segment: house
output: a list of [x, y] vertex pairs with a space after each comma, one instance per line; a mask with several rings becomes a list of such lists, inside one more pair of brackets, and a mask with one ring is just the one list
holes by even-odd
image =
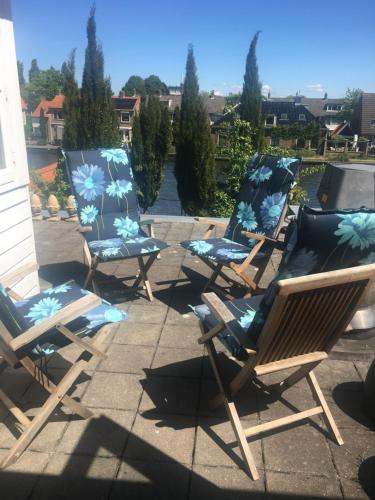
[[64, 95], [60, 94], [54, 96], [52, 100], [42, 100], [32, 114], [32, 127], [34, 136], [40, 135], [40, 118], [41, 110], [43, 109], [46, 121], [47, 137], [47, 142], [51, 144], [60, 144], [63, 138], [64, 124], [63, 106], [64, 102]]
[[294, 102], [302, 104], [307, 109], [308, 109], [315, 118], [330, 131], [337, 127], [337, 125], [341, 124], [343, 120], [340, 118], [339, 113], [343, 108], [345, 100], [344, 98], [328, 98], [325, 94], [325, 98], [310, 98], [302, 96], [294, 96]]
[[[209, 115], [211, 125], [217, 122], [223, 115], [224, 107], [226, 103], [226, 98], [223, 96], [217, 95], [216, 96], [212, 90], [209, 95], [205, 95], [202, 97], [204, 105]], [[168, 95], [160, 95], [159, 99], [161, 103], [165, 104], [169, 110], [173, 117], [174, 112], [177, 107], [181, 108], [182, 94], [170, 94]]]
[[170, 86], [166, 87], [168, 88], [169, 95], [182, 95], [183, 87], [184, 86], [181, 85], [177, 86]]
[[351, 121], [351, 125], [355, 133], [370, 140], [372, 146], [375, 146], [375, 93], [362, 93], [358, 103], [354, 111], [353, 117]]
[[133, 122], [135, 114], [139, 112], [140, 108], [141, 100], [141, 96], [126, 96], [120, 93], [120, 95], [112, 98], [116, 112], [118, 116], [118, 121], [120, 130], [122, 137], [122, 143], [127, 144], [131, 142], [132, 138], [132, 132]]
[[316, 120], [313, 114], [302, 104], [289, 101], [267, 100], [262, 102], [262, 114], [264, 118], [264, 124], [266, 129], [272, 128], [278, 125], [289, 125], [294, 123], [298, 123], [304, 125]]
[[21, 103], [22, 115], [24, 127], [26, 124], [26, 118], [28, 107], [28, 106], [25, 100], [21, 97]]
[[[1, 62], [0, 83], [0, 221], [0, 282], [2, 277], [15, 270], [21, 265], [29, 263], [36, 263], [36, 258], [33, 229], [28, 187], [29, 181], [24, 132], [18, 76], [12, 19], [9, 0], [1, 0], [0, 5], [0, 58]], [[28, 296], [39, 292], [39, 287], [37, 273], [36, 272], [18, 281], [15, 290], [20, 296]]]

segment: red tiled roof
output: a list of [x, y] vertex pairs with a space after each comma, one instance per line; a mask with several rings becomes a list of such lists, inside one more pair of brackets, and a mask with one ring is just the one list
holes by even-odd
[[64, 97], [63, 95], [55, 95], [52, 100], [41, 100], [37, 107], [32, 114], [33, 117], [40, 117], [40, 112], [43, 108], [45, 116], [47, 114], [48, 114], [49, 109], [53, 108], [54, 109], [63, 109]]

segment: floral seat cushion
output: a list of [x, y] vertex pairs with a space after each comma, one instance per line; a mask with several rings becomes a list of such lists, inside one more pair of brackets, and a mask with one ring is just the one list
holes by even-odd
[[[250, 248], [226, 238], [212, 238], [205, 240], [186, 240], [181, 242], [180, 245], [189, 250], [195, 255], [209, 260], [214, 262], [221, 263], [231, 262], [242, 263], [248, 256], [252, 249]], [[262, 252], [258, 252], [257, 259], [261, 259], [264, 255]]]
[[[41, 322], [54, 314], [65, 306], [77, 300], [83, 296], [92, 293], [83, 289], [73, 281], [68, 282], [46, 290], [27, 299], [19, 301], [14, 303], [16, 312], [22, 319], [24, 329], [29, 328]], [[79, 336], [88, 336], [92, 335], [102, 326], [109, 323], [115, 323], [127, 319], [127, 314], [104, 300], [101, 305], [95, 307], [83, 315], [67, 324], [68, 328]], [[66, 338], [57, 331], [52, 329], [44, 335], [43, 344], [32, 345], [33, 354], [51, 354], [69, 342]]]
[[[300, 158], [287, 158], [271, 155], [262, 155], [256, 154], [249, 163], [246, 173], [242, 181], [235, 208], [231, 217], [223, 238], [215, 238], [207, 240], [183, 241], [181, 245], [201, 257], [218, 262], [231, 262], [242, 263], [258, 240], [244, 236], [241, 231], [247, 231], [266, 236], [270, 238], [274, 238], [285, 209], [289, 192], [292, 186], [300, 164]], [[266, 242], [256, 258], [259, 262], [269, 254], [270, 247]]]
[[159, 251], [169, 246], [165, 242], [157, 239], [141, 235], [131, 238], [113, 238], [105, 240], [96, 240], [88, 242], [89, 249], [92, 254], [97, 256], [101, 260], [105, 261], [113, 259], [126, 258], [133, 257], [139, 255], [148, 255]]
[[141, 228], [136, 186], [129, 160], [127, 151], [120, 149], [101, 149], [97, 150], [77, 151], [65, 152], [68, 175], [77, 204], [81, 225], [87, 229], [83, 234], [93, 254], [104, 260], [148, 254], [161, 250], [169, 246], [159, 240], [148, 238]]
[[[224, 330], [217, 336], [229, 350], [233, 356], [239, 359], [246, 359], [246, 354], [242, 341], [246, 336], [246, 347], [255, 349], [257, 339], [253, 338], [247, 336], [247, 332], [251, 324], [258, 319], [256, 314], [262, 299], [261, 295], [246, 299], [239, 299], [224, 302], [227, 307], [232, 313], [236, 320], [231, 325], [231, 329], [235, 335], [234, 335], [227, 329]], [[203, 304], [192, 308], [194, 312], [202, 322], [205, 331], [212, 329], [218, 322], [217, 318], [211, 313], [207, 305]]]

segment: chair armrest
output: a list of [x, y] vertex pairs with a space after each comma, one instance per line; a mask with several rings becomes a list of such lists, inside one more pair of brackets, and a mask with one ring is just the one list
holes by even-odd
[[209, 308], [218, 320], [226, 324], [236, 319], [231, 312], [222, 301], [215, 293], [211, 292], [209, 293], [203, 293], [201, 297], [203, 301]]
[[197, 223], [202, 223], [220, 227], [227, 227], [227, 224], [223, 222], [218, 220], [214, 220], [204, 217], [194, 217], [195, 221], [199, 222]]
[[265, 235], [261, 235], [254, 233], [246, 231], [241, 231], [241, 234], [249, 238], [255, 239], [259, 241], [265, 240], [275, 243], [279, 240], [277, 240], [273, 238], [266, 237]]
[[101, 304], [102, 300], [97, 296], [93, 294], [86, 295], [72, 303], [62, 308], [53, 315], [45, 320], [35, 325], [9, 342], [10, 348], [15, 351], [34, 341], [59, 323], [64, 324], [68, 323], [95, 307]]
[[82, 233], [91, 232], [93, 230], [92, 227], [93, 226], [79, 226], [77, 229], [78, 232]]
[[145, 225], [157, 224], [162, 223], [162, 221], [157, 219], [143, 219], [145, 220], [140, 220], [139, 224], [140, 226]]
[[9, 273], [5, 276], [0, 277], [0, 281], [5, 287], [10, 288], [14, 284], [19, 281], [33, 272], [39, 269], [38, 263], [32, 262], [34, 263], [28, 263], [20, 267], [13, 272]]

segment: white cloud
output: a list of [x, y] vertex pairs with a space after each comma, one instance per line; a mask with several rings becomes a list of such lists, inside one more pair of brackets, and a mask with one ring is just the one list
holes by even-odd
[[269, 92], [271, 92], [271, 86], [267, 84], [263, 84], [262, 87], [262, 94], [264, 95], [268, 95]]
[[324, 91], [322, 84], [318, 83], [319, 84], [312, 84], [306, 85], [306, 88], [311, 91], [320, 93]]

